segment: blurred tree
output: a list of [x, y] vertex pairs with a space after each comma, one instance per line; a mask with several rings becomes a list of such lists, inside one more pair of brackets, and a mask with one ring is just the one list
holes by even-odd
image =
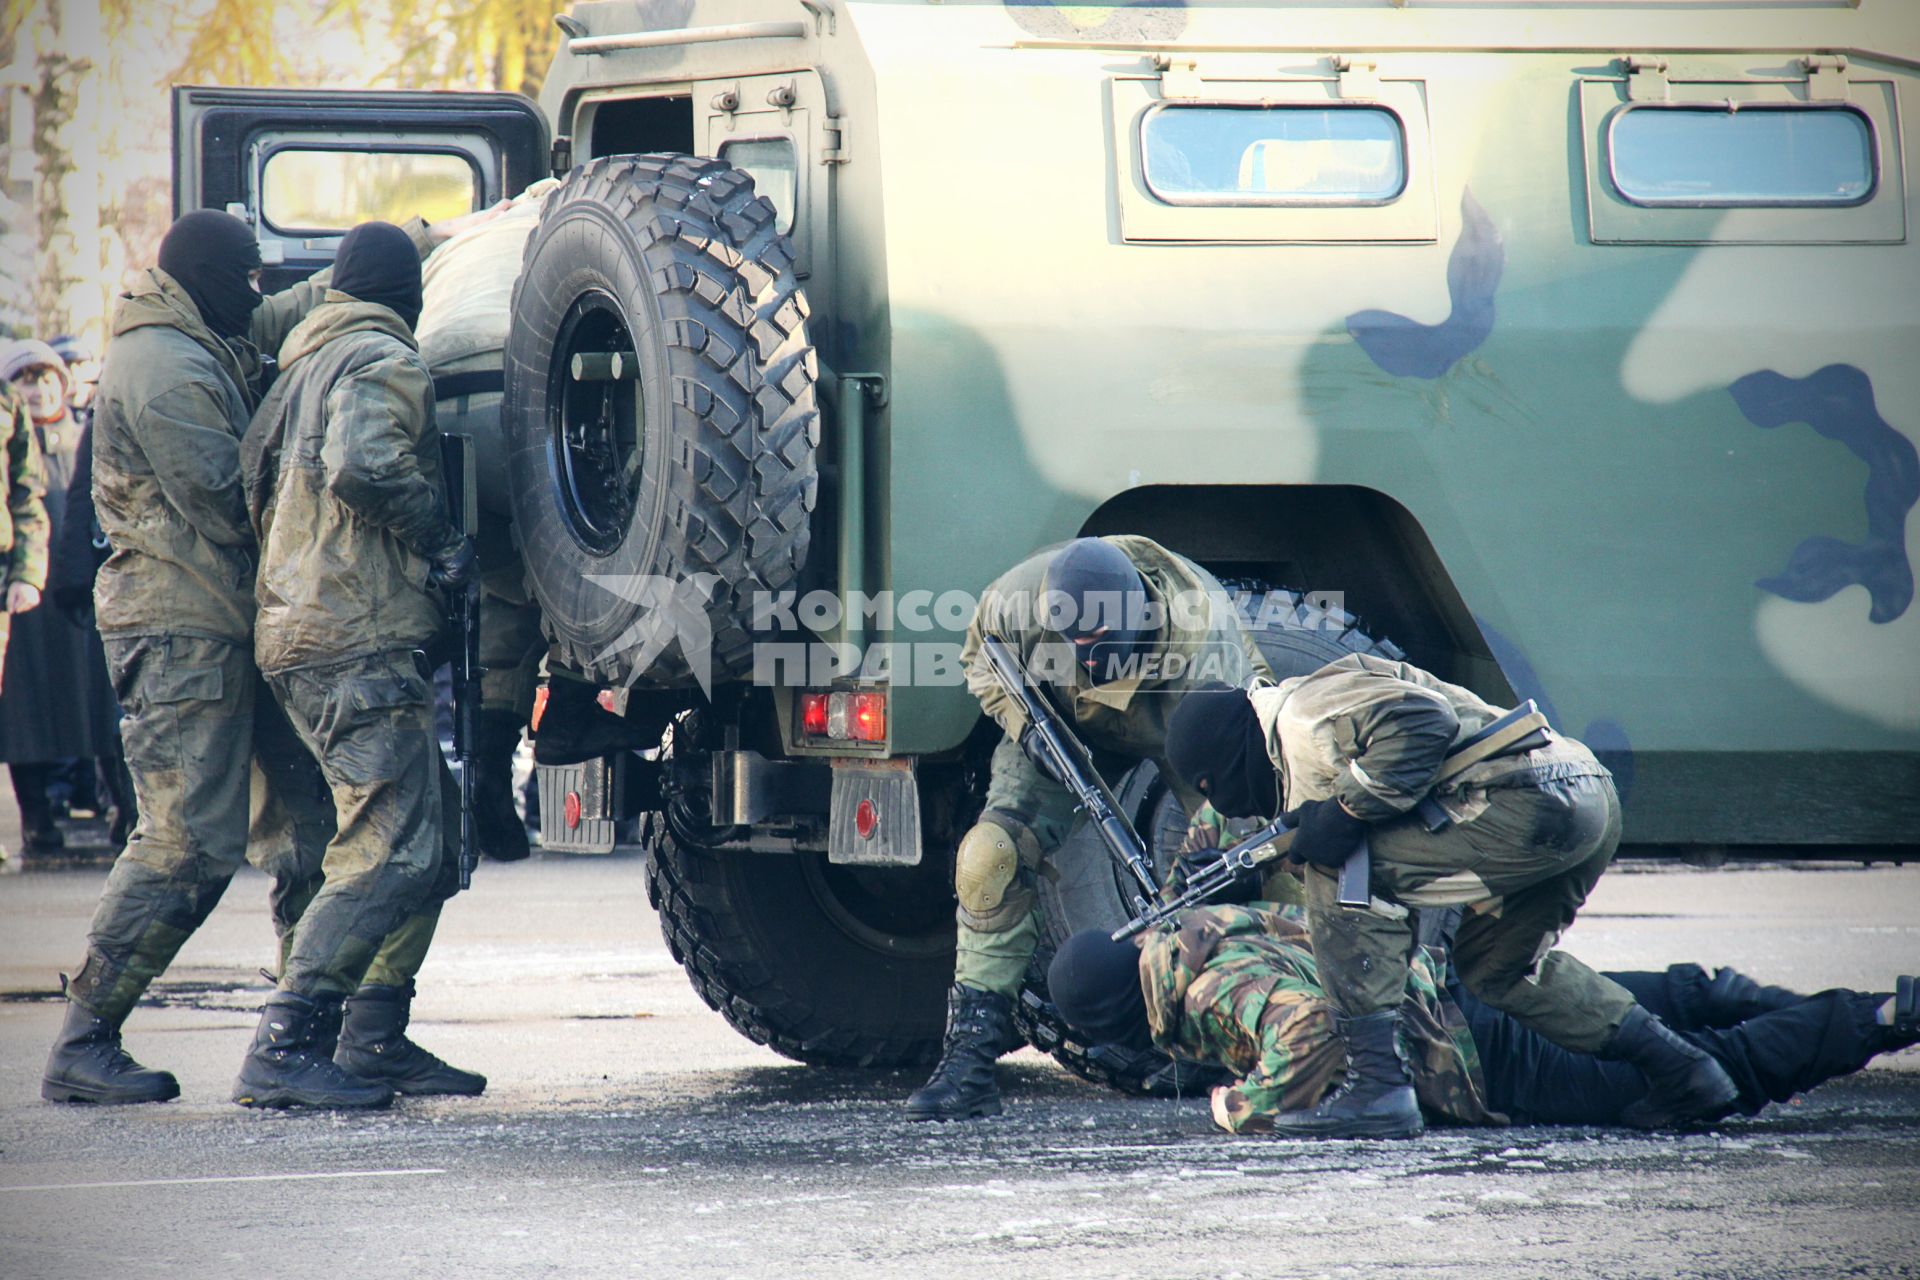
[[[387, 0], [387, 23], [395, 56], [388, 73], [405, 88], [469, 87], [511, 90], [536, 97], [560, 37], [553, 17], [569, 7], [567, 0]], [[332, 0], [328, 15], [347, 14], [363, 22], [363, 11], [351, 0]]]

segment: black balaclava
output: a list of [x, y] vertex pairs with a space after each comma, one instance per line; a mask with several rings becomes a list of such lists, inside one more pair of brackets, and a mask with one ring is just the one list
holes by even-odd
[[342, 238], [335, 259], [330, 287], [361, 301], [386, 306], [398, 314], [410, 330], [417, 323], [423, 302], [422, 280], [419, 253], [405, 232], [388, 222], [368, 222], [355, 227]]
[[1277, 817], [1279, 810], [1279, 776], [1267, 752], [1266, 737], [1246, 691], [1234, 687], [1197, 690], [1182, 697], [1169, 722], [1165, 757], [1174, 772], [1207, 797], [1216, 811], [1227, 817]]
[[262, 265], [258, 245], [250, 228], [238, 218], [219, 210], [203, 209], [187, 213], [174, 222], [161, 241], [157, 265], [185, 289], [208, 328], [225, 339], [247, 333], [251, 316], [263, 299], [248, 277]]
[[1140, 950], [1130, 942], [1114, 942], [1106, 930], [1095, 928], [1074, 933], [1059, 948], [1048, 970], [1048, 994], [1067, 1024], [1096, 1044], [1117, 1044], [1137, 1050], [1153, 1046], [1139, 970]]
[[1051, 560], [1045, 575], [1042, 595], [1059, 595], [1065, 614], [1057, 628], [1070, 642], [1106, 626], [1108, 632], [1090, 645], [1076, 646], [1075, 658], [1093, 685], [1105, 684], [1126, 673], [1130, 659], [1148, 649], [1156, 628], [1148, 625], [1149, 596], [1142, 576], [1124, 552], [1102, 538], [1082, 538], [1069, 543]]

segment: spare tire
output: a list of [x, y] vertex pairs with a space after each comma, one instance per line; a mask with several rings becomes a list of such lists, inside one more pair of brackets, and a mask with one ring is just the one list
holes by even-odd
[[[816, 362], [789, 238], [776, 232], [774, 207], [755, 193], [751, 177], [721, 161], [678, 155], [606, 156], [574, 171], [546, 198], [515, 287], [505, 361], [505, 404], [514, 522], [545, 627], [564, 664], [605, 684], [672, 684], [742, 675], [750, 668], [753, 596], [792, 585], [806, 558], [817, 485]], [[710, 666], [682, 650], [679, 637], [701, 638], [682, 624], [664, 648], [639, 642], [660, 596], [648, 592], [648, 582], [678, 584], [674, 601], [697, 600], [708, 622]], [[617, 355], [623, 378], [606, 377]]]
[[[1129, 1093], [1152, 1096], [1177, 1096], [1201, 1093], [1225, 1077], [1212, 1069], [1172, 1060], [1156, 1050], [1131, 1051], [1115, 1045], [1085, 1045], [1069, 1030], [1046, 994], [1046, 972], [1055, 948], [1076, 930], [1091, 927], [1114, 928], [1126, 921], [1129, 883], [1123, 883], [1098, 835], [1083, 824], [1050, 858], [1052, 873], [1041, 889], [1048, 923], [1016, 1008], [1015, 1023], [1028, 1042], [1082, 1077]], [[1370, 635], [1355, 617], [1341, 609], [1316, 607], [1303, 593], [1228, 581], [1228, 589], [1253, 590], [1250, 612], [1258, 621], [1252, 637], [1279, 681], [1309, 673], [1350, 654], [1370, 654], [1397, 661], [1405, 655], [1392, 641]], [[1113, 784], [1118, 799], [1127, 807], [1164, 883], [1189, 824], [1180, 803], [1153, 763], [1145, 761]]]

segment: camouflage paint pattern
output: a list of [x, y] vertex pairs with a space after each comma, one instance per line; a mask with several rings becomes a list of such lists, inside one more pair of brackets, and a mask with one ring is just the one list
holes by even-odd
[[[1668, 101], [1811, 100], [1805, 55], [1844, 53], [1849, 65], [1817, 88], [1867, 106], [1915, 91], [1920, 40], [1910, 4], [1653, 3], [1455, 5], [924, 3], [860, 0], [806, 25], [801, 37], [557, 57], [543, 99], [554, 128], [587, 156], [595, 99], [663, 91], [691, 95], [697, 150], [713, 155], [728, 138], [794, 132], [804, 169], [796, 235], [826, 364], [886, 374], [889, 400], [871, 424], [865, 505], [873, 591], [975, 589], [1037, 547], [1074, 537], [1114, 498], [1149, 486], [1176, 503], [1187, 485], [1350, 486], [1390, 497], [1432, 549], [1409, 563], [1443, 577], [1489, 634], [1498, 632], [1572, 728], [1635, 768], [1629, 838], [1662, 841], [1909, 840], [1920, 795], [1920, 615], [1899, 603], [1898, 564], [1915, 550], [1903, 462], [1920, 427], [1920, 250], [1903, 231], [1920, 136], [1904, 119], [1877, 136], [1882, 197], [1899, 205], [1896, 234], [1853, 234], [1873, 210], [1800, 210], [1789, 234], [1769, 209], [1635, 210], [1612, 188], [1594, 128], [1633, 99], [1625, 55], [1667, 59]], [[1140, 119], [1112, 109], [1117, 81], [1142, 81], [1154, 102], [1181, 88], [1155, 61], [1187, 62], [1201, 96], [1256, 98], [1272, 89], [1365, 101], [1368, 81], [1412, 95], [1409, 201], [1431, 201], [1433, 228], [1401, 238], [1136, 239], [1127, 230]], [[1836, 364], [1858, 371], [1846, 427], [1760, 427], [1750, 376], [1805, 380]], [[769, 0], [670, 3], [576, 7], [592, 34], [792, 17]], [[956, 688], [893, 689], [892, 750], [944, 751], [967, 736], [977, 710]], [[1831, 831], [1794, 822], [1800, 790], [1851, 787], [1881, 804], [1848, 804]], [[775, 78], [798, 96], [790, 120], [758, 103]], [[705, 110], [714, 93], [739, 86], [739, 113]], [[1629, 235], [1605, 231], [1614, 216], [1640, 219]]]

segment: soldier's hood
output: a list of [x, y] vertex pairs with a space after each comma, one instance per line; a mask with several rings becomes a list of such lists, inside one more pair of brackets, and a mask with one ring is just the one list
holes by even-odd
[[418, 351], [418, 343], [413, 333], [397, 313], [385, 306], [360, 300], [338, 290], [328, 289], [323, 300], [290, 333], [281, 348], [279, 359], [283, 370], [335, 339], [354, 333], [383, 333], [403, 343], [410, 349]]
[[[251, 354], [244, 359], [234, 345], [224, 341], [207, 326], [185, 288], [168, 273], [156, 267], [142, 272], [131, 287], [121, 295], [112, 316], [111, 335], [116, 337], [140, 328], [163, 327], [176, 329], [205, 349], [217, 360], [244, 392], [249, 385], [248, 371]], [[235, 344], [251, 349], [244, 339], [237, 339]]]

